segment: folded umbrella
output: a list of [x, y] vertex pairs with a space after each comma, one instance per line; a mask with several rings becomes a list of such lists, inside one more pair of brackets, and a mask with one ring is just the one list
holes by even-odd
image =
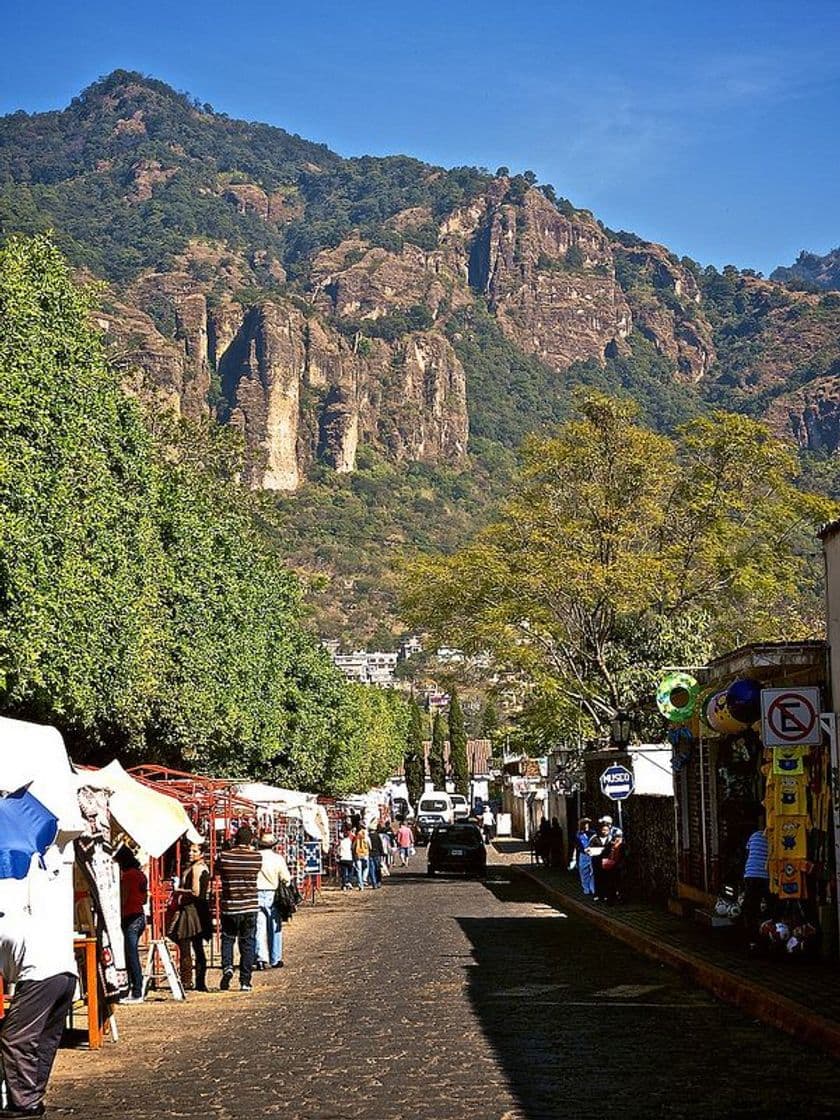
[[33, 854], [37, 853], [41, 857], [56, 839], [58, 828], [58, 820], [42, 803], [29, 792], [27, 787], [23, 787], [0, 798], [0, 878], [24, 879], [28, 874]]

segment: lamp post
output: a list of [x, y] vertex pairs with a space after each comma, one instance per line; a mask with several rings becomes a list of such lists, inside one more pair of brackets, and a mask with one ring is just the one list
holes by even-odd
[[630, 742], [632, 730], [632, 717], [629, 712], [622, 710], [617, 710], [610, 723], [611, 745], [618, 749], [626, 748]]

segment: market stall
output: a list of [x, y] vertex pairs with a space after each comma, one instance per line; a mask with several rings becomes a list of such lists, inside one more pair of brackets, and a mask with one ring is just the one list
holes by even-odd
[[[691, 701], [669, 712], [666, 701], [659, 706], [669, 720], [676, 805], [678, 860], [678, 896], [685, 910], [707, 915], [714, 925], [740, 919], [747, 839], [753, 832], [766, 826], [771, 903], [766, 912], [778, 926], [778, 936], [786, 942], [792, 929], [819, 930], [825, 950], [835, 943], [831, 902], [834, 877], [828, 747], [820, 727], [819, 712], [826, 710], [826, 645], [821, 641], [752, 645], [715, 659], [705, 671], [698, 672], [693, 686], [672, 689], [674, 695], [692, 692]], [[780, 738], [774, 734], [773, 712], [768, 706], [774, 690], [787, 699], [807, 696], [815, 716], [808, 742], [797, 736], [798, 715]]]
[[99, 1001], [99, 981], [96, 957], [83, 937], [77, 936], [74, 926], [74, 885], [75, 841], [84, 831], [85, 823], [80, 813], [75, 779], [61, 734], [53, 727], [0, 717], [0, 789], [5, 795], [24, 789], [56, 822], [51, 843], [33, 855], [27, 867], [14, 869], [0, 879], [0, 942], [5, 947], [20, 943], [22, 929], [35, 943], [32, 949], [60, 958], [69, 954], [71, 961], [75, 948], [80, 967], [80, 979], [74, 1007], [84, 1006], [88, 1013], [85, 1021], [88, 1041], [93, 1047], [100, 1043], [105, 1014], [105, 1003]]

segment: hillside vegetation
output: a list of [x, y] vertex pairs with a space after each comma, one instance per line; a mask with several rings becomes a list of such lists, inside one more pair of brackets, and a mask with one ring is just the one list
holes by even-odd
[[529, 432], [546, 433], [569, 418], [582, 388], [634, 399], [646, 424], [664, 434], [716, 407], [760, 418], [801, 453], [809, 482], [832, 494], [840, 491], [835, 461], [840, 442], [840, 296], [831, 291], [832, 259], [804, 256], [776, 282], [732, 268], [707, 268], [627, 232], [611, 230], [525, 171], [433, 167], [406, 156], [348, 158], [273, 126], [241, 121], [141, 73], [117, 71], [87, 88], [65, 110], [31, 115], [21, 111], [0, 120], [0, 234], [40, 234], [49, 229], [75, 269], [107, 281], [98, 301], [112, 375], [148, 406], [171, 408], [199, 426], [218, 420], [237, 429], [244, 441], [243, 481], [275, 492], [260, 503], [269, 531], [304, 577], [315, 627], [349, 642], [393, 639], [400, 629], [393, 598], [393, 571], [412, 548], [455, 550], [487, 519], [510, 477], [516, 451]]

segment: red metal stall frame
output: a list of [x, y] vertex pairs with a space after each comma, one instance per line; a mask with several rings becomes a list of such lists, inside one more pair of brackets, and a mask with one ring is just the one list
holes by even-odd
[[[142, 764], [131, 768], [128, 772], [141, 783], [181, 802], [197, 831], [203, 836], [208, 850], [208, 862], [211, 869], [211, 908], [214, 918], [214, 948], [218, 950], [220, 927], [220, 899], [213, 880], [212, 873], [220, 847], [220, 833], [223, 841], [231, 838], [236, 828], [243, 823], [257, 823], [257, 806], [236, 794], [237, 780], [191, 773], [156, 764]], [[149, 890], [153, 939], [165, 937], [166, 915], [173, 894], [173, 876], [180, 876], [182, 845], [179, 841], [160, 858], [149, 860]]]

